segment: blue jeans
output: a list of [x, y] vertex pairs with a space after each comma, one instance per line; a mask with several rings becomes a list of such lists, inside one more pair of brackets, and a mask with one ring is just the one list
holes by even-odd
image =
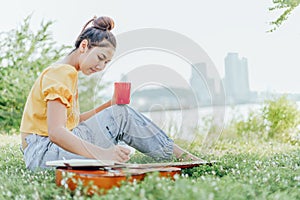
[[[89, 142], [103, 148], [108, 148], [116, 144], [121, 141], [143, 153], [155, 159], [161, 160], [170, 159], [173, 153], [173, 142], [164, 132], [145, 116], [126, 105], [114, 105], [98, 113], [84, 122], [82, 122], [72, 130], [72, 133]], [[26, 137], [26, 141], [28, 145], [24, 151], [24, 158], [27, 168], [34, 170], [38, 168], [47, 168], [46, 161], [69, 159], [85, 159], [85, 157], [67, 151], [50, 141], [48, 137], [45, 137], [33, 134]]]

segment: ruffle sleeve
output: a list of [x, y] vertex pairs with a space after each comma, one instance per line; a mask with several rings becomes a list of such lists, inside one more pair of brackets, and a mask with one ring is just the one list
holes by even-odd
[[73, 96], [75, 93], [75, 89], [77, 82], [77, 71], [76, 71], [70, 67], [57, 67], [59, 68], [54, 68], [49, 70], [48, 72], [44, 74], [42, 81], [42, 93], [44, 97], [44, 101], [46, 102], [50, 100], [52, 100], [59, 99], [68, 109], [71, 105], [71, 103], [74, 97]]
[[56, 85], [52, 85], [54, 86], [50, 86], [43, 91], [44, 99], [44, 101], [59, 99], [68, 109], [70, 106], [71, 101], [72, 103], [72, 96], [73, 96], [70, 90], [69, 89], [62, 86]]

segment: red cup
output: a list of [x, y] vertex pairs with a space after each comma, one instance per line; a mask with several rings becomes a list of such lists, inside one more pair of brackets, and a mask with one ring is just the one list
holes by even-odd
[[115, 82], [114, 84], [114, 88], [116, 100], [116, 104], [129, 104], [130, 102], [130, 95], [131, 83], [129, 82]]

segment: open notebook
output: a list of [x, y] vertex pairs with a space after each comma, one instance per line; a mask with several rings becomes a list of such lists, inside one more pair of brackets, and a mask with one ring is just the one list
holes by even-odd
[[186, 168], [195, 167], [201, 165], [210, 165], [216, 162], [214, 161], [209, 161], [211, 162], [204, 161], [200, 161], [180, 162], [172, 162], [152, 163], [143, 164], [127, 163], [122, 163], [110, 160], [106, 160], [86, 159], [72, 159], [68, 160], [58, 160], [45, 162], [47, 166], [58, 167], [107, 167], [120, 168], [118, 167], [125, 168], [146, 168], [167, 167], [173, 167]]
[[125, 163], [121, 163], [114, 161], [110, 160], [106, 160], [88, 159], [71, 159], [67, 160], [61, 160], [47, 161], [46, 164], [47, 166], [58, 167], [105, 167], [119, 165]]

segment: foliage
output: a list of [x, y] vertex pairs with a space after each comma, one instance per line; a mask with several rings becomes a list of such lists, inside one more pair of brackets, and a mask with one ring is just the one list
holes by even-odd
[[55, 197], [57, 200], [62, 195], [66, 198], [71, 196], [68, 192], [56, 187], [55, 182], [55, 173], [52, 171], [42, 171], [35, 173], [28, 171], [25, 167], [22, 157], [22, 155], [17, 145], [8, 145], [1, 148], [0, 159], [0, 199], [53, 199], [49, 197]]
[[[70, 47], [62, 45], [62, 46], [56, 44], [53, 39], [49, 29], [53, 23], [52, 21], [42, 21], [39, 29], [36, 33], [32, 31], [30, 25], [31, 16], [28, 16], [18, 28], [5, 32], [1, 33], [0, 48], [0, 109], [0, 134], [7, 133], [11, 134], [18, 132], [25, 103], [30, 90], [34, 82], [42, 70], [63, 56]], [[82, 111], [86, 111], [101, 103], [103, 99], [103, 95], [100, 91], [108, 85], [105, 83], [100, 86], [97, 86], [97, 92], [95, 91], [95, 87], [98, 81], [97, 77], [93, 77], [89, 78], [81, 76], [79, 78], [79, 94], [80, 107]], [[94, 97], [94, 102], [90, 100]]]
[[275, 137], [281, 137], [285, 135], [289, 135], [290, 132], [294, 132], [298, 127], [300, 124], [300, 112], [296, 103], [292, 101], [288, 100], [286, 96], [281, 96], [280, 98], [273, 100], [268, 100], [265, 105], [263, 109], [263, 114], [264, 120], [266, 123], [266, 128], [268, 131], [268, 136], [272, 138]]
[[281, 96], [281, 97], [269, 100], [266, 101], [260, 110], [251, 112], [246, 120], [241, 120], [233, 121], [233, 130], [239, 135], [249, 135], [253, 134], [266, 139], [272, 138], [276, 138], [282, 141], [290, 142], [294, 143], [299, 142], [299, 138], [300, 133], [299, 129], [300, 123], [300, 111], [296, 103], [290, 100], [288, 100], [286, 96]]
[[64, 46], [59, 46], [54, 42], [49, 29], [53, 22], [51, 21], [46, 22], [42, 21], [39, 28], [36, 33], [32, 31], [30, 25], [31, 16], [28, 16], [18, 28], [5, 32], [1, 32], [0, 48], [0, 79], [1, 77], [0, 86], [0, 132], [8, 132], [6, 133], [16, 132], [19, 128], [22, 115], [27, 96], [35, 80], [41, 71], [50, 64], [60, 58], [68, 47]]
[[[219, 156], [217, 154], [204, 157], [208, 160], [217, 160], [219, 161], [211, 166], [205, 165], [190, 169], [183, 170], [183, 175], [175, 177], [175, 181], [165, 178], [160, 178], [156, 173], [148, 175], [142, 182], [125, 183], [119, 188], [114, 188], [108, 191], [107, 194], [99, 196], [87, 196], [84, 188], [80, 187], [74, 192], [70, 192], [67, 188], [55, 186], [55, 175], [54, 171], [42, 171], [34, 173], [27, 171], [22, 160], [22, 155], [17, 145], [7, 145], [1, 147], [0, 158], [0, 199], [126, 199], [130, 200], [141, 199], [237, 199], [299, 199], [300, 179], [300, 166], [299, 157], [300, 151], [291, 146], [286, 150], [282, 152], [267, 152], [263, 154], [259, 152], [250, 154], [243, 151], [244, 144], [237, 142], [234, 146], [239, 146], [240, 151], [231, 153], [232, 145], [222, 147], [226, 154]], [[273, 148], [277, 150], [280, 149], [280, 145]], [[269, 146], [267, 142], [260, 145]]]
[[274, 6], [268, 9], [271, 11], [278, 10], [284, 10], [282, 14], [274, 21], [273, 20], [270, 24], [274, 26], [269, 32], [272, 32], [276, 30], [282, 23], [288, 19], [288, 17], [297, 6], [299, 6], [300, 2], [300, 0], [273, 0], [273, 2]]

